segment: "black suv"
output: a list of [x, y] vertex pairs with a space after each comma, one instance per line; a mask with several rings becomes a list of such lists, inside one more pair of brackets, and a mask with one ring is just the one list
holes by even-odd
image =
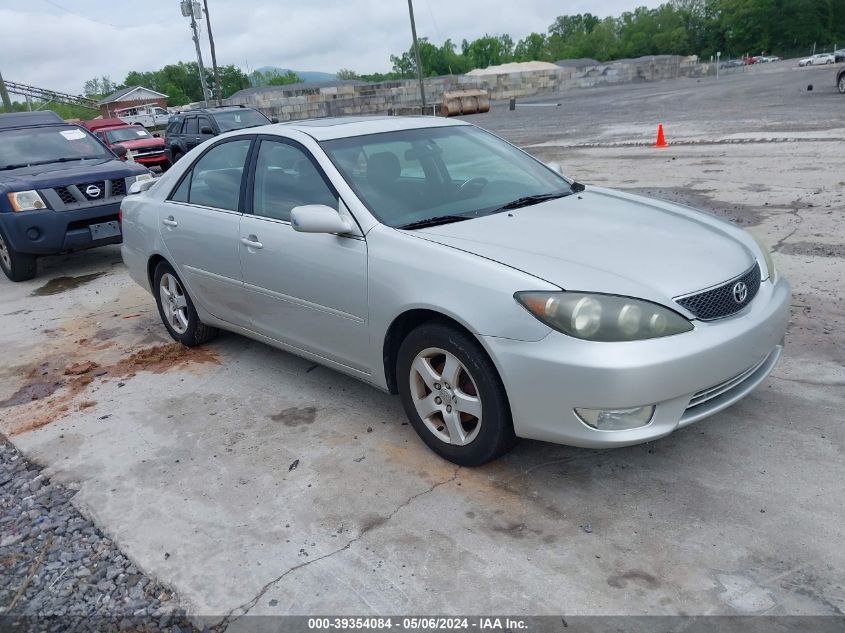
[[185, 111], [175, 115], [169, 119], [165, 134], [166, 149], [172, 163], [201, 143], [219, 134], [239, 129], [264, 125], [279, 122], [275, 119], [271, 120], [258, 111], [244, 106], [222, 106]]
[[153, 177], [148, 169], [139, 164], [120, 160], [127, 150], [119, 144], [110, 149], [83, 127], [66, 123], [53, 111], [0, 114], [0, 268], [11, 281], [24, 281], [35, 277], [37, 257], [121, 242], [120, 203], [133, 183]]

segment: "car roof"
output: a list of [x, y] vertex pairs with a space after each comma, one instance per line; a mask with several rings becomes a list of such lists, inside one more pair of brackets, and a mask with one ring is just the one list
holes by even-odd
[[56, 112], [46, 110], [45, 111], [29, 112], [17, 112], [0, 114], [0, 129], [37, 126], [66, 123]]
[[234, 111], [247, 109], [252, 110], [255, 109], [247, 106], [232, 105], [228, 106], [201, 108], [197, 108], [176, 113], [174, 116], [182, 116], [200, 114], [214, 114], [220, 112]]
[[465, 122], [440, 117], [422, 116], [353, 116], [351, 117], [332, 117], [288, 122], [266, 127], [272, 128], [295, 129], [308, 135], [319, 141], [396, 131], [427, 128], [471, 125]]

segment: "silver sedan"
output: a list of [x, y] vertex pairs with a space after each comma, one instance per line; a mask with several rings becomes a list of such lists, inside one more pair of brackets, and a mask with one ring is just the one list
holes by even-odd
[[136, 184], [122, 205], [123, 257], [134, 279], [154, 294], [165, 327], [173, 338], [189, 346], [203, 344], [222, 327], [318, 362], [400, 396], [413, 428], [433, 451], [457, 464], [478, 465], [502, 455], [521, 437], [585, 447], [623, 446], [653, 440], [728, 407], [760, 384], [778, 361], [787, 322], [791, 288], [776, 272], [767, 248], [737, 226], [686, 207], [578, 183], [475, 125], [445, 119], [369, 117], [314, 120], [242, 130], [217, 137], [191, 151], [160, 179]]

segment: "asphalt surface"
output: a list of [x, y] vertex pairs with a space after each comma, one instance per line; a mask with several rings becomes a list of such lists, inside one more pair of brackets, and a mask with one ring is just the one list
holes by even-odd
[[[544, 160], [558, 160], [577, 180], [662, 196], [710, 210], [750, 228], [774, 245], [775, 261], [794, 286], [792, 317], [784, 357], [768, 381], [733, 408], [651, 444], [600, 452], [526, 441], [500, 461], [478, 469], [457, 468], [430, 453], [407, 425], [398, 400], [319, 366], [237, 336], [225, 335], [198, 353], [170, 348], [151, 297], [130, 282], [115, 247], [44, 260], [40, 278], [17, 286], [0, 279], [0, 430], [55, 483], [73, 486], [73, 504], [143, 573], [173, 590], [189, 614], [205, 616], [234, 632], [248, 625], [244, 614], [400, 614], [404, 613], [842, 615], [845, 610], [845, 515], [845, 415], [845, 345], [842, 296], [845, 195], [845, 96], [833, 93], [831, 68], [797, 70], [784, 65], [715, 80], [685, 80], [577, 91], [555, 97], [567, 107], [528, 107], [509, 112], [505, 103], [470, 120], [522, 145]], [[651, 149], [657, 122], [665, 123], [670, 149]]]

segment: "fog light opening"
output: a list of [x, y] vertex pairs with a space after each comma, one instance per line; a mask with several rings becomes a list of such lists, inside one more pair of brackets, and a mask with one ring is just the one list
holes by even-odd
[[583, 408], [575, 408], [574, 410], [579, 419], [587, 425], [595, 429], [605, 431], [613, 431], [628, 430], [642, 427], [647, 425], [651, 422], [655, 409], [654, 405], [624, 409], [612, 409], [608, 410]]

